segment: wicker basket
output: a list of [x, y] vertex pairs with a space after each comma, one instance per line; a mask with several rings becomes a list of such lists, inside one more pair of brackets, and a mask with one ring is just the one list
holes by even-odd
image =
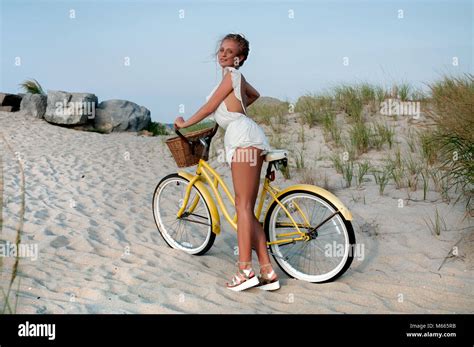
[[[208, 160], [208, 153], [203, 154], [204, 146], [199, 140], [209, 135], [213, 136], [217, 130], [217, 126], [187, 133], [181, 136], [176, 136], [165, 141], [178, 167], [187, 167], [195, 165], [199, 162], [200, 159]], [[184, 136], [187, 140], [185, 142]]]

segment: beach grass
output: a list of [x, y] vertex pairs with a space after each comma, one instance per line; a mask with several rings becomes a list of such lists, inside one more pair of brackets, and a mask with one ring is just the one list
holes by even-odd
[[151, 120], [149, 124], [145, 129], [153, 134], [153, 136], [166, 135], [170, 134], [169, 133], [165, 125], [162, 123], [152, 121]]
[[[450, 77], [446, 76], [441, 80], [429, 85], [431, 93], [431, 97], [434, 108], [429, 112], [436, 124], [436, 131], [433, 135], [432, 143], [436, 143], [440, 162], [440, 169], [444, 170], [445, 176], [449, 176], [450, 186], [460, 190], [460, 194], [457, 200], [465, 198], [467, 211], [472, 215], [474, 211], [474, 122], [473, 106], [474, 94], [474, 74], [465, 74], [457, 77]], [[432, 153], [427, 150], [427, 154]]]
[[35, 79], [30, 79], [32, 80], [26, 80], [18, 85], [27, 93], [37, 94], [41, 94], [45, 95], [46, 94], [43, 89], [39, 82]]
[[247, 115], [254, 119], [259, 123], [264, 124], [269, 126], [273, 123], [282, 124], [286, 124], [287, 120], [285, 115], [289, 114], [290, 106], [289, 102], [281, 102], [273, 104], [269, 104], [261, 103], [256, 102], [247, 108]]
[[386, 187], [390, 179], [391, 172], [390, 167], [388, 164], [381, 169], [373, 169], [372, 172], [373, 175], [376, 183], [379, 187], [379, 195], [383, 196]]
[[324, 117], [334, 114], [333, 107], [333, 98], [329, 95], [326, 94], [324, 95], [306, 94], [298, 99], [295, 106], [295, 111], [301, 114], [303, 123], [308, 125], [310, 128], [314, 126], [319, 125], [323, 122]]

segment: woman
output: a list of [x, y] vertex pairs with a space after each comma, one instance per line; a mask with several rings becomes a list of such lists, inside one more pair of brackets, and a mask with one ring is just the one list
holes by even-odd
[[[260, 175], [265, 153], [271, 148], [263, 131], [253, 120], [246, 115], [246, 108], [260, 97], [259, 93], [247, 82], [238, 69], [242, 66], [248, 57], [249, 49], [249, 42], [240, 34], [228, 34], [221, 40], [219, 49], [216, 53], [223, 75], [222, 81], [213, 90], [207, 98], [207, 103], [186, 121], [181, 117], [177, 117], [174, 124], [175, 128], [186, 128], [212, 115], [218, 124], [226, 130], [224, 139], [226, 154], [226, 160], [231, 167], [237, 217], [237, 229], [239, 254], [238, 271], [232, 278], [231, 282], [226, 284], [227, 288], [237, 292], [256, 286], [264, 290], [277, 290], [280, 286], [278, 278], [272, 267], [266, 244], [266, 239], [262, 226], [256, 218], [254, 212], [254, 208], [260, 181]], [[260, 276], [256, 276], [252, 268], [252, 247], [256, 250], [260, 266]]]

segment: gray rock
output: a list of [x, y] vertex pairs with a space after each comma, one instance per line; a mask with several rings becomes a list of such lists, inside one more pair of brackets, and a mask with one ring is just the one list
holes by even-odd
[[0, 106], [0, 111], [7, 112], [14, 112], [14, 110], [13, 106]]
[[132, 131], [139, 131], [147, 127], [151, 120], [150, 111], [146, 108], [126, 100], [106, 100], [99, 104], [96, 110], [96, 116], [94, 120], [94, 128], [107, 132]]
[[[22, 98], [22, 96], [14, 94], [4, 93], [0, 93], [0, 106], [8, 106], [12, 107], [10, 112], [15, 112], [19, 110], [20, 109], [20, 105]], [[6, 108], [3, 110], [7, 110]]]
[[94, 94], [88, 93], [71, 93], [63, 91], [52, 91], [48, 90], [47, 105], [46, 111], [44, 117], [45, 120], [51, 123], [63, 125], [72, 125], [85, 124], [90, 119], [94, 118], [98, 99]]
[[28, 93], [23, 96], [20, 107], [21, 111], [30, 115], [36, 118], [42, 119], [45, 113], [47, 104], [47, 96], [42, 94], [36, 94]]

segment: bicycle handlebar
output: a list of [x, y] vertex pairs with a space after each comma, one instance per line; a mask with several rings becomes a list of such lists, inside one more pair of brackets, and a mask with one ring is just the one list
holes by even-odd
[[175, 133], [180, 137], [186, 142], [190, 145], [192, 146], [192, 141], [191, 141], [184, 136], [178, 129], [175, 129]]
[[[194, 144], [199, 143], [201, 139], [201, 138], [197, 140], [198, 141], [194, 141], [190, 140], [183, 135], [179, 130], [175, 128], [175, 133], [183, 140], [190, 145], [192, 154], [194, 155]], [[210, 141], [212, 138], [216, 133], [218, 129], [219, 125], [216, 123], [211, 133], [202, 138], [206, 140], [206, 148], [210, 146]]]
[[[189, 140], [179, 131], [180, 130], [175, 128], [175, 133], [185, 141], [191, 145], [192, 143], [193, 142]], [[216, 122], [216, 124], [213, 128], [212, 132], [208, 135], [206, 137], [212, 138], [216, 133], [218, 129], [219, 126]]]

